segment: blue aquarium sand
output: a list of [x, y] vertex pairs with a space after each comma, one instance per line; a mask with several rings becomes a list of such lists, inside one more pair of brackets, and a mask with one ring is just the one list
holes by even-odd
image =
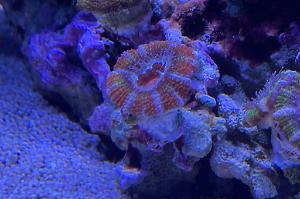
[[0, 154], [0, 198], [99, 198], [103, 199], [112, 198], [127, 198], [118, 187], [116, 165], [112, 163], [105, 162], [103, 157], [96, 149], [97, 145], [99, 141], [97, 136], [90, 135], [86, 132], [77, 124], [71, 121], [63, 114], [58, 112], [52, 107], [36, 92], [32, 88], [32, 82], [21, 61], [14, 58], [8, 58], [1, 56], [0, 61]]

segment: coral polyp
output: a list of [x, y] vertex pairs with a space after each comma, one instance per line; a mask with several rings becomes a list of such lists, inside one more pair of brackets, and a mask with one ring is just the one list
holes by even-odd
[[178, 107], [182, 107], [196, 90], [197, 83], [193, 80], [193, 76], [197, 71], [199, 67], [199, 63], [196, 57], [193, 53], [193, 49], [181, 44], [176, 44], [165, 41], [159, 41], [148, 44], [139, 46], [137, 50], [130, 50], [122, 54], [115, 65], [114, 70], [107, 80], [108, 95], [118, 108], [121, 108], [122, 112], [127, 112], [134, 116], [152, 116]]
[[300, 164], [300, 74], [294, 71], [284, 71], [273, 77], [266, 85], [264, 90], [258, 94], [256, 99], [246, 105], [246, 115], [244, 120], [246, 124], [255, 125], [265, 128], [272, 127], [272, 141], [274, 157], [280, 157], [280, 165], [284, 162], [287, 164]]
[[277, 125], [273, 132], [273, 136], [272, 140], [273, 144], [280, 153], [288, 162], [295, 163], [300, 165], [300, 76], [298, 73], [295, 80], [289, 86], [282, 89], [282, 93], [277, 98], [275, 106], [277, 110], [273, 115], [275, 121]]

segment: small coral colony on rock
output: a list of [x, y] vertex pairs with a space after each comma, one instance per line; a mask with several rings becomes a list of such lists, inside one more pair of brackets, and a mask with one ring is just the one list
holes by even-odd
[[[91, 194], [88, 198], [123, 198], [230, 199], [256, 198], [300, 199], [300, 9], [300, 2], [289, 0], [284, 1], [278, 0], [110, 0], [44, 1], [0, 0], [9, 24], [9, 30], [13, 32], [11, 38], [20, 48], [19, 56], [23, 59], [35, 89], [53, 106], [83, 128], [84, 133], [97, 137], [97, 146], [94, 150], [102, 155], [100, 159], [86, 162], [93, 165], [91, 172], [103, 172], [110, 167], [111, 177], [100, 183], [111, 183], [120, 188], [119, 193]], [[35, 195], [47, 198], [56, 198], [52, 191]], [[70, 197], [62, 191], [57, 196], [64, 198]], [[82, 182], [86, 183], [89, 178], [85, 178]]]

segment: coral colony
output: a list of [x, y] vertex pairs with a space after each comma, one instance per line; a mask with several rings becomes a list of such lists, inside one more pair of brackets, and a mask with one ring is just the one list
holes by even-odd
[[257, 125], [262, 128], [272, 128], [272, 140], [273, 152], [275, 163], [284, 168], [287, 166], [299, 165], [300, 161], [300, 137], [299, 133], [300, 109], [300, 100], [299, 96], [300, 82], [300, 74], [294, 71], [287, 70], [275, 75], [269, 80], [262, 91], [260, 91], [255, 99], [245, 105], [245, 124], [252, 125]]
[[107, 79], [107, 89], [108, 95], [115, 104], [124, 112], [133, 116], [142, 118], [146, 116], [155, 116], [171, 110], [177, 108], [184, 106], [192, 94], [198, 91], [202, 95], [206, 94], [205, 87], [202, 82], [197, 80], [195, 76], [205, 76], [203, 68], [207, 65], [203, 59], [199, 61], [192, 49], [184, 45], [165, 41], [157, 41], [144, 45], [140, 45], [137, 49], [124, 52], [120, 57], [114, 67], [114, 70]]
[[[268, 199], [300, 199], [300, 20], [299, 16], [300, 3], [296, 1], [267, 0], [263, 1], [236, 0], [118, 0], [36, 1], [0, 0], [0, 42], [1, 46], [0, 55], [0, 198], [86, 198], [117, 199], [121, 198], [228, 199]], [[12, 46], [4, 44], [7, 40], [12, 41]], [[10, 47], [18, 45], [18, 51]]]

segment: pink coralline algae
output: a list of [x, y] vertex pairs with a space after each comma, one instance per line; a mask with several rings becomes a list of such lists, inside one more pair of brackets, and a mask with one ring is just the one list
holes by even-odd
[[257, 125], [262, 128], [266, 128], [271, 127], [272, 131], [272, 140], [274, 160], [279, 166], [294, 165], [299, 165], [300, 163], [300, 110], [300, 76], [298, 72], [287, 70], [289, 71], [284, 71], [272, 77], [267, 83], [262, 91], [258, 93], [257, 98], [245, 105], [245, 110], [244, 123], [247, 125]]
[[[206, 59], [199, 60], [193, 49], [181, 44], [176, 44], [165, 41], [159, 41], [148, 44], [139, 46], [137, 50], [131, 50], [122, 54], [115, 65], [114, 70], [107, 79], [107, 91], [108, 95], [112, 101], [122, 112], [130, 114], [133, 116], [154, 116], [170, 110], [184, 106], [190, 98], [192, 94], [198, 92], [203, 95], [207, 95], [205, 86], [207, 83], [195, 78], [205, 70], [205, 61], [210, 59], [207, 55], [203, 55]], [[215, 72], [218, 73], [217, 69]]]

